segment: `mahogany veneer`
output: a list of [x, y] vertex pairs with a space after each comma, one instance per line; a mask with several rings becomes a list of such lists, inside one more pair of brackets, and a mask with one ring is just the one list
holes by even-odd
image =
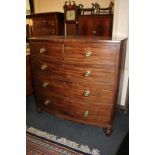
[[113, 19], [113, 14], [105, 14], [101, 15], [86, 15], [82, 16], [84, 15], [79, 16], [78, 21], [79, 25], [78, 26], [78, 31], [79, 35], [90, 36], [100, 36], [111, 37], [112, 35]]
[[50, 12], [46, 13], [36, 13], [29, 16], [32, 18], [33, 22], [33, 37], [36, 36], [53, 35], [63, 35], [64, 33], [64, 14], [59, 12]]
[[111, 134], [113, 115], [114, 117], [115, 107], [117, 100], [119, 81], [121, 58], [122, 52], [124, 52], [126, 47], [126, 39], [115, 40], [109, 39], [111, 38], [106, 39], [102, 37], [82, 37], [78, 36], [74, 37], [52, 36], [42, 37], [31, 38], [30, 41], [31, 57], [32, 71], [35, 89], [35, 94], [37, 106], [39, 111], [44, 110], [59, 117], [64, 118], [81, 123], [99, 126], [106, 128], [106, 134]]

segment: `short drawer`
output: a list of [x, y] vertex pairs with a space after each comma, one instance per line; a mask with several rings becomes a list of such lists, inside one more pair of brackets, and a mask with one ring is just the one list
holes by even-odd
[[44, 58], [44, 57], [41, 59], [35, 56], [32, 56], [31, 54], [31, 58], [32, 62], [31, 60], [32, 67], [33, 77], [36, 77], [43, 76], [47, 77], [51, 79], [64, 79], [65, 75], [65, 72], [63, 70], [63, 63], [62, 65], [61, 61], [54, 61], [54, 60], [51, 62], [52, 59], [48, 58]]
[[107, 44], [109, 45], [99, 44], [92, 44], [94, 43], [87, 44], [79, 43], [75, 43], [64, 47], [64, 61], [67, 62], [72, 62], [81, 64], [98, 64], [103, 65], [107, 64], [112, 66], [116, 66], [117, 64], [117, 59], [119, 47], [118, 46], [114, 46]]
[[62, 52], [63, 44], [59, 43], [55, 43], [39, 42], [30, 42], [30, 47], [31, 55], [34, 55], [42, 57], [50, 57], [50, 59], [61, 60], [62, 60]]
[[76, 100], [74, 100], [74, 102], [68, 98], [58, 98], [54, 96], [48, 95], [50, 94], [39, 94], [38, 92], [37, 96], [37, 100], [39, 104], [39, 106], [45, 110], [54, 114], [61, 117], [68, 118], [68, 119], [84, 123], [88, 124], [89, 123], [103, 126], [102, 125], [110, 122], [112, 111], [112, 106], [100, 106], [86, 105], [81, 102], [79, 102]]

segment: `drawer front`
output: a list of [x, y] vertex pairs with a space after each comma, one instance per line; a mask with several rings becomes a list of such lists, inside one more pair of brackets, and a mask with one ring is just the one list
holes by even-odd
[[[116, 73], [115, 68], [107, 67], [109, 66], [105, 67], [96, 68], [92, 66], [79, 66], [75, 65], [65, 64], [62, 62], [52, 62], [52, 64], [50, 59], [37, 59], [37, 58], [32, 56], [32, 60], [33, 68], [34, 72], [37, 72], [37, 76], [40, 74], [51, 77], [52, 78], [56, 78], [65, 80], [69, 82], [72, 82], [79, 83], [79, 80], [81, 84], [89, 83], [91, 84], [100, 83], [106, 83], [112, 85], [116, 84], [115, 83]], [[46, 69], [41, 69], [44, 64], [46, 67]]]
[[47, 19], [33, 19], [33, 25], [35, 28], [39, 28], [48, 26], [48, 22]]
[[62, 63], [57, 61], [52, 61], [51, 63], [51, 59], [44, 58], [40, 59], [39, 58], [35, 56], [31, 56], [31, 59], [33, 75], [34, 79], [36, 77], [42, 76], [47, 77], [51, 79], [64, 79], [65, 77], [65, 73], [62, 68], [63, 63], [62, 65]]
[[55, 18], [53, 17], [54, 18], [50, 17], [52, 18], [42, 18], [34, 19], [33, 22], [34, 22], [34, 26], [35, 28], [48, 27], [55, 26], [56, 25], [55, 22]]
[[70, 81], [74, 82], [79, 83], [80, 80], [80, 83], [90, 83], [92, 84], [98, 82], [110, 84], [112, 85], [115, 84], [116, 70], [115, 68], [109, 66], [99, 67], [94, 67], [94, 65], [87, 66], [85, 65], [78, 65], [64, 64], [63, 68], [65, 73], [66, 73], [66, 78]]
[[[112, 104], [114, 94], [112, 88], [114, 87], [112, 86], [100, 84], [92, 85], [89, 84], [84, 86], [80, 84], [76, 83], [72, 83], [66, 82], [62, 80], [58, 80], [54, 79], [52, 80], [47, 77], [43, 76], [38, 76], [40, 77], [34, 77], [34, 82], [36, 89], [37, 89], [43, 92], [49, 92], [54, 95], [57, 96], [62, 96], [67, 97], [78, 100], [82, 101], [84, 103], [89, 103], [87, 104], [94, 103], [99, 105], [108, 104]], [[112, 90], [107, 90], [110, 89]]]
[[30, 45], [31, 55], [35, 55], [41, 57], [48, 57], [46, 58], [50, 57], [50, 59], [55, 60], [62, 60], [62, 52], [63, 44], [59, 43], [55, 43], [39, 42], [30, 42]]
[[73, 101], [69, 98], [57, 98], [54, 96], [47, 94], [46, 94], [41, 93], [40, 95], [38, 91], [37, 96], [37, 100], [39, 104], [43, 109], [55, 114], [55, 115], [70, 119], [76, 121], [88, 124], [88, 123], [91, 124], [101, 125], [101, 126], [106, 123], [109, 123], [111, 119], [112, 110], [112, 106], [101, 106], [87, 105], [82, 103], [84, 102], [79, 102], [76, 100]]
[[50, 28], [46, 27], [41, 27], [39, 28], [35, 28], [34, 30], [35, 36], [41, 36], [46, 35], [50, 35]]
[[56, 35], [56, 22], [54, 17], [54, 15], [52, 19], [52, 17], [50, 18], [36, 18], [32, 21], [34, 21], [33, 24], [34, 22], [33, 26], [34, 36], [38, 36], [51, 35]]
[[35, 36], [39, 36], [50, 35], [55, 35], [56, 33], [56, 29], [53, 27], [39, 27], [41, 28], [36, 28], [34, 29], [35, 33]]
[[117, 64], [117, 57], [119, 48], [120, 47], [111, 45], [103, 44], [92, 44], [94, 43], [87, 44], [79, 43], [75, 43], [71, 45], [65, 45], [64, 50], [64, 61], [69, 62], [71, 62], [81, 64], [92, 64], [107, 65], [116, 66]]

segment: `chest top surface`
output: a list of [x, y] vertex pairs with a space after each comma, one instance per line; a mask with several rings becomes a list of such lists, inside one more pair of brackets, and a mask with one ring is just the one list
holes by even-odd
[[82, 41], [87, 42], [118, 42], [118, 43], [122, 41], [128, 39], [124, 37], [110, 37], [96, 36], [90, 37], [92, 36], [68, 36], [58, 35], [60, 36], [56, 35], [52, 35], [54, 36], [47, 36], [33, 37], [28, 39], [31, 41], [53, 41], [68, 42], [68, 41], [71, 42], [81, 41], [84, 42]]

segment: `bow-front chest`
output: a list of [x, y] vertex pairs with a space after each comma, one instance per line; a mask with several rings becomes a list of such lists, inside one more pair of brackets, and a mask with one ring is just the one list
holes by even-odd
[[47, 37], [36, 37], [30, 39], [31, 60], [33, 80], [34, 84], [35, 92], [36, 104], [39, 110], [43, 110], [48, 112], [56, 116], [77, 122], [87, 124], [99, 126], [105, 128], [107, 135], [111, 133], [112, 122], [114, 114], [117, 101], [118, 90], [119, 84], [119, 80], [121, 61], [121, 54], [125, 51], [126, 43], [126, 39], [119, 40], [105, 39], [102, 37], [75, 37], [53, 36]]

